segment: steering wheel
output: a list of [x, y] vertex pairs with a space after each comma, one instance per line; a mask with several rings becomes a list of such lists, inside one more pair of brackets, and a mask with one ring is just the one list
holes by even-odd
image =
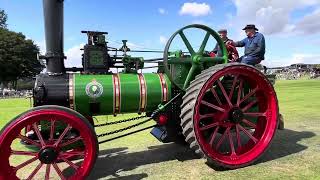
[[228, 54], [228, 58], [230, 61], [231, 62], [237, 62], [237, 61], [239, 58], [239, 54], [235, 46], [231, 45], [228, 45], [226, 46]]
[[[170, 80], [175, 85], [180, 89], [185, 91], [189, 85], [191, 81], [195, 78], [195, 76], [201, 73], [201, 68], [203, 68], [206, 63], [228, 63], [228, 56], [226, 47], [224, 43], [220, 37], [215, 31], [208, 27], [203, 25], [197, 24], [193, 24], [184, 27], [180, 29], [171, 36], [167, 43], [165, 48], [163, 60], [164, 68], [165, 72]], [[204, 38], [198, 51], [196, 51], [191, 45], [189, 41], [184, 34], [184, 30], [189, 29], [193, 28], [203, 30], [207, 33]], [[183, 42], [186, 46], [191, 56], [172, 56], [169, 50], [173, 40], [178, 34], [182, 38]], [[222, 50], [222, 57], [209, 57], [205, 55], [205, 48], [211, 35], [213, 36]], [[183, 70], [187, 72], [185, 77], [178, 77], [183, 80], [183, 85], [177, 81], [174, 77], [174, 65], [181, 65]]]

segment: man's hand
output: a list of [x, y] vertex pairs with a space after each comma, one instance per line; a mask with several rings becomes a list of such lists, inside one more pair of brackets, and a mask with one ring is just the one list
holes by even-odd
[[236, 45], [234, 41], [230, 40], [226, 42], [226, 46], [227, 45], [235, 46]]

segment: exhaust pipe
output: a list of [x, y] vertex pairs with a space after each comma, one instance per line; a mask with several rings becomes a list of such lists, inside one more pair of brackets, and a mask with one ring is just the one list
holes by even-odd
[[45, 31], [46, 49], [46, 53], [44, 59], [46, 60], [47, 68], [47, 73], [50, 75], [60, 75], [65, 73], [64, 61], [63, 38], [63, 0], [43, 0], [43, 7], [44, 17]]

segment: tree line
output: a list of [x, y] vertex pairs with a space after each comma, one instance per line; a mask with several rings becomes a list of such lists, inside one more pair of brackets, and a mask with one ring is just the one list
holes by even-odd
[[7, 24], [8, 16], [5, 11], [0, 9], [0, 84], [2, 89], [10, 84], [14, 88], [16, 88], [18, 79], [22, 79], [31, 78], [42, 71], [44, 67], [40, 63], [37, 59], [37, 55], [39, 52], [39, 47], [32, 40], [28, 39], [20, 32], [15, 32], [8, 29]]

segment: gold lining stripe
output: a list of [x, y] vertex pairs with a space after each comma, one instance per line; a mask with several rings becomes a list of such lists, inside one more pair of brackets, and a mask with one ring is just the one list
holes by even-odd
[[120, 113], [121, 98], [120, 95], [121, 97], [120, 81], [119, 74], [113, 74], [113, 91], [114, 89], [113, 96], [113, 113], [115, 114]]
[[75, 91], [74, 86], [75, 85], [74, 82], [75, 82], [74, 79], [74, 74], [71, 74], [70, 72], [69, 77], [69, 101], [70, 107], [71, 109], [75, 109], [74, 98], [74, 89]]
[[168, 89], [166, 81], [164, 75], [161, 73], [157, 74], [159, 75], [161, 86], [162, 93], [162, 97], [161, 101], [163, 102], [167, 102], [168, 100]]
[[139, 108], [139, 112], [144, 112], [146, 108], [147, 95], [146, 84], [145, 79], [143, 75], [144, 74], [138, 74], [139, 83], [140, 89], [140, 99]]

